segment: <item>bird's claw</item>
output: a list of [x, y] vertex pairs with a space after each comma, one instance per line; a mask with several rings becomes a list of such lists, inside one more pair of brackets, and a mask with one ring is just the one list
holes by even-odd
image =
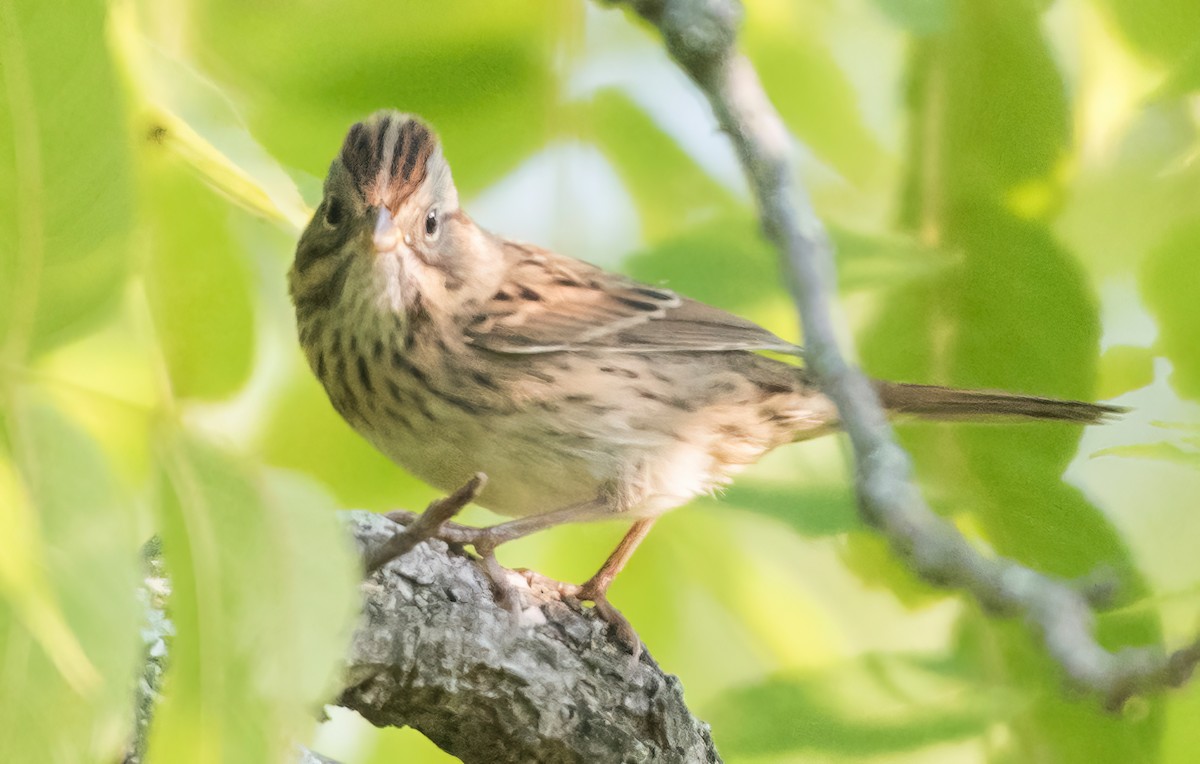
[[594, 579], [579, 585], [562, 584], [559, 589], [562, 596], [581, 602], [592, 602], [594, 611], [606, 622], [613, 631], [618, 642], [630, 650], [632, 657], [631, 664], [636, 665], [640, 658], [642, 650], [642, 642], [628, 619], [607, 599], [606, 586], [598, 585]]

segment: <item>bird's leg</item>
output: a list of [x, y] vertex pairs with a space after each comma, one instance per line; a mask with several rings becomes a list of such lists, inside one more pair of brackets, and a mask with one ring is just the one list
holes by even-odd
[[[613, 503], [603, 497], [546, 513], [525, 517], [482, 528], [476, 528], [448, 522], [442, 525], [435, 535], [452, 544], [471, 545], [480, 556], [482, 566], [508, 608], [517, 613], [520, 608], [519, 598], [508, 577], [508, 572], [496, 559], [494, 551], [500, 545], [561, 524], [601, 520], [614, 517]], [[560, 592], [569, 597], [593, 603], [596, 610], [616, 631], [619, 639], [631, 647], [635, 662], [641, 653], [641, 642], [631, 624], [607, 599], [608, 588], [653, 526], [656, 518], [636, 520], [596, 574], [580, 585], [559, 585]]]
[[611, 517], [614, 511], [609, 501], [600, 498], [545, 513], [520, 518], [481, 528], [476, 528], [449, 523], [444, 526], [438, 536], [447, 542], [472, 545], [478, 554], [485, 557], [493, 555], [495, 548], [503, 544], [561, 524], [594, 521]]
[[630, 646], [635, 663], [640, 656], [641, 650], [641, 641], [630, 623], [607, 599], [607, 590], [617, 575], [632, 556], [636, 549], [648, 534], [657, 518], [648, 518], [636, 521], [629, 529], [616, 548], [609, 556], [597, 573], [581, 585], [565, 591], [569, 595], [581, 600], [592, 602], [597, 612], [611, 625], [616, 629], [619, 638]]
[[437, 537], [452, 544], [471, 545], [479, 555], [481, 564], [507, 608], [515, 612], [520, 612], [520, 600], [508, 577], [508, 572], [495, 558], [494, 549], [500, 545], [558, 525], [568, 523], [593, 521], [611, 517], [614, 512], [611, 501], [601, 498], [592, 500], [545, 513], [521, 518], [482, 528], [475, 528], [447, 522], [438, 530]]

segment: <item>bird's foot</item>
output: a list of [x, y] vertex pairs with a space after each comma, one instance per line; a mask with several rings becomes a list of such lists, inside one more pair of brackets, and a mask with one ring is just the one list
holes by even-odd
[[631, 665], [637, 665], [642, 651], [642, 642], [629, 620], [607, 599], [608, 584], [612, 582], [598, 575], [580, 585], [560, 584], [560, 592], [562, 596], [582, 602], [590, 602], [594, 610], [610, 627], [619, 643], [629, 649], [632, 656]]

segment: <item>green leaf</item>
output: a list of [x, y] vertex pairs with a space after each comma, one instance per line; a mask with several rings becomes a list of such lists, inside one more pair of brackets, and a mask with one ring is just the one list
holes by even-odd
[[399, 508], [419, 509], [441, 495], [393, 463], [347, 424], [333, 408], [321, 387], [307, 370], [297, 372], [288, 385], [274, 400], [260, 449], [266, 462], [274, 466], [303, 472], [317, 479], [331, 490], [343, 507], [382, 510]]
[[875, 0], [875, 4], [894, 22], [911, 33], [919, 35], [933, 34], [943, 31], [949, 23], [951, 14], [950, 0]]
[[725, 491], [721, 503], [781, 520], [805, 537], [825, 537], [862, 529], [862, 523], [858, 515], [852, 487], [848, 484], [832, 487], [820, 487], [791, 484], [780, 486], [744, 478]]
[[1182, 56], [1166, 81], [1160, 86], [1154, 96], [1159, 99], [1173, 99], [1193, 93], [1200, 89], [1200, 43], [1193, 46], [1189, 52]]
[[1173, 368], [1170, 378], [1171, 385], [1181, 396], [1200, 401], [1200, 355], [1195, 351], [1200, 345], [1200, 311], [1196, 311], [1195, 296], [1200, 293], [1200, 260], [1196, 255], [1200, 244], [1200, 220], [1192, 220], [1173, 229], [1144, 262], [1139, 279], [1139, 286], [1147, 307], [1157, 320], [1159, 331], [1157, 349], [1171, 360]]
[[905, 202], [905, 221], [915, 229], [930, 229], [934, 221], [953, 217], [957, 207], [983, 198], [1002, 203], [1025, 218], [1044, 218], [1061, 203], [1061, 165], [1071, 131], [1065, 87], [1042, 33], [1038, 5], [1031, 0], [953, 0], [952, 22], [945, 32], [915, 46], [911, 69], [910, 101], [916, 121], [910, 146], [910, 177]]
[[1194, 683], [1189, 683], [1175, 692], [1173, 700], [1167, 707], [1167, 722], [1163, 735], [1162, 755], [1159, 760], [1167, 764], [1185, 764], [1193, 758], [1196, 750], [1200, 749], [1200, 728], [1194, 722], [1200, 712], [1200, 688]]
[[286, 476], [256, 476], [209, 446], [184, 436], [166, 435], [160, 444], [161, 466], [157, 500], [165, 563], [174, 588], [168, 607], [177, 635], [172, 641], [164, 696], [152, 730], [148, 760], [183, 762], [277, 761], [308, 735], [314, 709], [326, 700], [349, 635], [358, 600], [356, 585], [358, 564], [332, 510], [334, 504], [310, 483]]
[[1154, 356], [1151, 349], [1126, 345], [1119, 345], [1108, 348], [1100, 358], [1099, 379], [1097, 393], [1098, 399], [1106, 400], [1118, 397], [1127, 393], [1150, 385], [1154, 378]]
[[609, 159], [636, 203], [641, 219], [643, 236], [648, 242], [655, 243], [715, 215], [727, 215], [734, 202], [732, 195], [710, 176], [669, 136], [665, 133], [628, 97], [616, 90], [607, 89], [598, 92], [587, 107], [588, 133]]
[[1109, 12], [1128, 42], [1141, 53], [1167, 63], [1176, 63], [1195, 52], [1200, 34], [1200, 6], [1191, 0], [1157, 0], [1151, 4], [1133, 0], [1095, 0], [1098, 5]]
[[912, 656], [865, 656], [820, 673], [777, 675], [758, 684], [725, 692], [704, 715], [711, 722], [717, 747], [728, 758], [804, 752], [860, 757], [894, 754], [977, 736], [1006, 715], [1005, 706], [998, 695], [984, 692], [968, 677]]
[[[1095, 385], [1099, 331], [1096, 302], [1077, 262], [1053, 237], [1047, 223], [1060, 205], [1060, 162], [1067, 149], [1070, 123], [1063, 83], [1040, 30], [1040, 3], [955, 0], [952, 24], [941, 34], [919, 44], [913, 58], [911, 92], [916, 117], [904, 221], [958, 256], [961, 262], [925, 282], [901, 287], [875, 318], [862, 346], [865, 366], [879, 377], [1087, 399]], [[1137, 598], [1147, 590], [1126, 544], [1108, 518], [1076, 489], [1062, 484], [1062, 472], [1077, 451], [1080, 427], [1050, 423], [1021, 425], [923, 425], [900, 430], [931, 501], [978, 530], [994, 552], [1058, 576], [1082, 575], [1102, 566], [1118, 572], [1126, 593]], [[1015, 690], [1032, 701], [1009, 722], [1010, 741], [1001, 754], [1020, 761], [1089, 762], [1099, 760], [1141, 761], [1152, 755], [1162, 720], [1162, 701], [1150, 701], [1145, 718], [1137, 724], [1116, 723], [1094, 704], [1072, 703], [1062, 696], [1060, 672], [1026, 624], [1000, 623], [973, 612], [964, 619], [964, 629], [978, 631], [972, 659], [990, 683]], [[1101, 639], [1113, 646], [1153, 644], [1161, 638], [1154, 614], [1101, 620]]]
[[[903, 289], [876, 320], [862, 349], [869, 370], [880, 377], [1086, 398], [1095, 378], [1098, 332], [1096, 307], [1076, 263], [1058, 247], [1042, 225], [1020, 220], [998, 210], [980, 206], [962, 209], [949, 223], [963, 252], [963, 263], [922, 288]], [[1124, 592], [1136, 598], [1146, 591], [1127, 546], [1109, 520], [1076, 489], [1063, 484], [1060, 475], [1077, 450], [1080, 427], [1047, 423], [999, 425], [946, 424], [901, 429], [923, 482], [939, 505], [970, 513], [994, 551], [1051, 574], [1077, 577], [1102, 566], [1120, 573]], [[1153, 745], [1161, 701], [1151, 702], [1148, 720], [1139, 724], [1113, 724], [1095, 704], [1072, 703], [1063, 698], [1059, 669], [1046, 658], [1040, 642], [1027, 628], [980, 619], [987, 647], [978, 660], [991, 670], [991, 681], [1029, 694], [1036, 702], [1012, 721], [1015, 751], [1043, 750], [1055, 762], [1093, 761], [1105, 749], [1129, 755]], [[1153, 613], [1104, 623], [1103, 638], [1113, 646], [1153, 643], [1160, 638]], [[903, 349], [918, 339], [924, 347], [910, 354]]]
[[745, 313], [747, 318], [756, 319], [751, 313], [773, 308], [788, 308], [791, 304], [778, 276], [778, 261], [774, 251], [759, 235], [756, 221], [748, 210], [731, 214], [688, 228], [677, 236], [630, 256], [625, 263], [625, 270], [635, 278], [653, 284], [662, 284], [686, 296], [736, 312]]
[[862, 289], [872, 289], [882, 287], [896, 288], [910, 281], [927, 280], [955, 262], [951, 255], [903, 236], [883, 236], [860, 233], [831, 225], [829, 231], [837, 252], [838, 288], [844, 293]]
[[900, 559], [884, 538], [875, 531], [860, 528], [847, 534], [844, 545], [839, 549], [840, 558], [846, 566], [865, 586], [875, 589], [887, 589], [908, 609], [915, 610], [941, 601], [952, 594], [945, 589], [939, 589], [918, 578], [906, 562]]
[[485, 0], [466, 0], [432, 10], [425, 5], [403, 4], [384, 10], [369, 0], [352, 0], [337, 4], [299, 4], [287, 9], [287, 23], [280, 23], [278, 8], [233, 0], [216, 0], [193, 7], [194, 35], [206, 41], [200, 62], [218, 78], [235, 86], [253, 108], [247, 112], [254, 133], [279, 161], [322, 178], [351, 124], [379, 108], [398, 108], [426, 117], [440, 134], [460, 189], [466, 197], [509, 170], [543, 144], [556, 86], [551, 63], [560, 24], [572, 11], [552, 12], [536, 0], [496, 3]]
[[877, 177], [888, 156], [868, 128], [858, 105], [859, 97], [829, 50], [822, 17], [817, 4], [793, 3], [762, 3], [750, 9], [739, 41], [755, 65], [764, 87], [786, 123], [805, 145], [854, 184], [864, 186]]
[[1200, 197], [1200, 162], [1180, 160], [1196, 152], [1196, 129], [1191, 115], [1178, 103], [1154, 103], [1129, 115], [1127, 124], [1111, 153], [1087, 164], [1079, 176], [1073, 179], [1071, 193], [1055, 229], [1098, 277], [1129, 282], [1131, 268], [1161, 244], [1170, 232], [1196, 218], [1195, 198]]
[[220, 399], [238, 390], [250, 374], [254, 354], [255, 326], [248, 258], [229, 231], [234, 209], [177, 164], [171, 163], [148, 172], [145, 195], [151, 233], [146, 285], [161, 349], [175, 394], [183, 398]]
[[[944, 39], [942, 68], [945, 84], [944, 156], [940, 163], [948, 204], [961, 203], [978, 194], [996, 194], [1015, 207], [1027, 218], [1052, 209], [1057, 200], [1057, 175], [1070, 135], [1069, 108], [1064, 84], [1041, 30], [1040, 5], [1027, 0], [955, 0], [954, 27]], [[1033, 197], [1026, 203], [1018, 193]]]
[[[1094, 762], [1158, 762], [1167, 704], [1161, 698], [1141, 699], [1138, 714], [1123, 716], [1103, 711], [1096, 699], [1065, 697], [1060, 665], [1048, 656], [1040, 640], [1031, 638], [1026, 625], [1018, 621], [1001, 621], [973, 610], [963, 619], [962, 632], [976, 642], [964, 651], [969, 659], [984, 670], [984, 680], [993, 685], [1014, 690], [1032, 701], [1009, 721], [1010, 736], [996, 747], [992, 760], [1003, 762], [1041, 761], [1086, 764]], [[1109, 646], [1125, 645], [1131, 640], [1144, 645], [1156, 637], [1153, 615], [1102, 615], [1097, 622], [1100, 639]]]
[[0, 345], [13, 362], [66, 340], [97, 322], [118, 298], [129, 258], [126, 243], [131, 221], [132, 190], [121, 100], [104, 43], [105, 4], [94, 0], [75, 2], [20, 0], [0, 4], [0, 178], [0, 282]]
[[252, 136], [228, 94], [186, 62], [168, 54], [162, 46], [155, 45], [142, 34], [132, 4], [115, 5], [112, 24], [114, 50], [121, 55], [128, 77], [133, 80], [140, 99], [139, 129], [142, 158], [154, 164], [165, 149], [186, 162], [205, 181], [233, 201], [257, 215], [277, 222], [297, 233], [303, 227], [311, 214], [292, 179]]
[[0, 654], [8, 656], [0, 676], [0, 706], [6, 710], [0, 729], [0, 761], [103, 761], [119, 759], [130, 730], [133, 685], [137, 672], [139, 614], [136, 601], [138, 545], [129, 504], [121, 498], [102, 452], [87, 435], [55, 409], [10, 397], [0, 433], [0, 595]]

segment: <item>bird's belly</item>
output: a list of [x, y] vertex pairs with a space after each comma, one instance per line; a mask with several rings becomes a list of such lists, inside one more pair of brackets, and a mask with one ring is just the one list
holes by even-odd
[[425, 401], [425, 410], [433, 416], [407, 415], [409, 426], [384, 420], [373, 426], [358, 426], [359, 432], [396, 463], [435, 488], [449, 492], [462, 485], [479, 471], [487, 474], [487, 483], [476, 503], [498, 513], [514, 517], [540, 514], [596, 499], [610, 476], [609, 459], [591, 459], [560, 441], [525, 426], [520, 414], [471, 414], [435, 399]]
[[650, 372], [647, 359], [625, 360], [615, 383], [581, 355], [577, 369], [554, 367], [530, 378], [554, 377], [542, 389], [517, 386], [501, 394], [494, 384], [472, 387], [470, 374], [434, 374], [402, 360], [392, 363], [389, 373], [348, 375], [342, 367], [323, 378], [333, 404], [356, 429], [392, 460], [432, 486], [449, 493], [481, 471], [488, 481], [477, 503], [509, 517], [536, 515], [600, 499], [627, 517], [653, 517], [726, 483], [730, 475], [791, 435], [787, 428], [756, 408], [749, 422], [736, 385], [730, 384], [732, 403], [714, 393], [685, 400], [672, 385], [638, 387], [656, 379]]

